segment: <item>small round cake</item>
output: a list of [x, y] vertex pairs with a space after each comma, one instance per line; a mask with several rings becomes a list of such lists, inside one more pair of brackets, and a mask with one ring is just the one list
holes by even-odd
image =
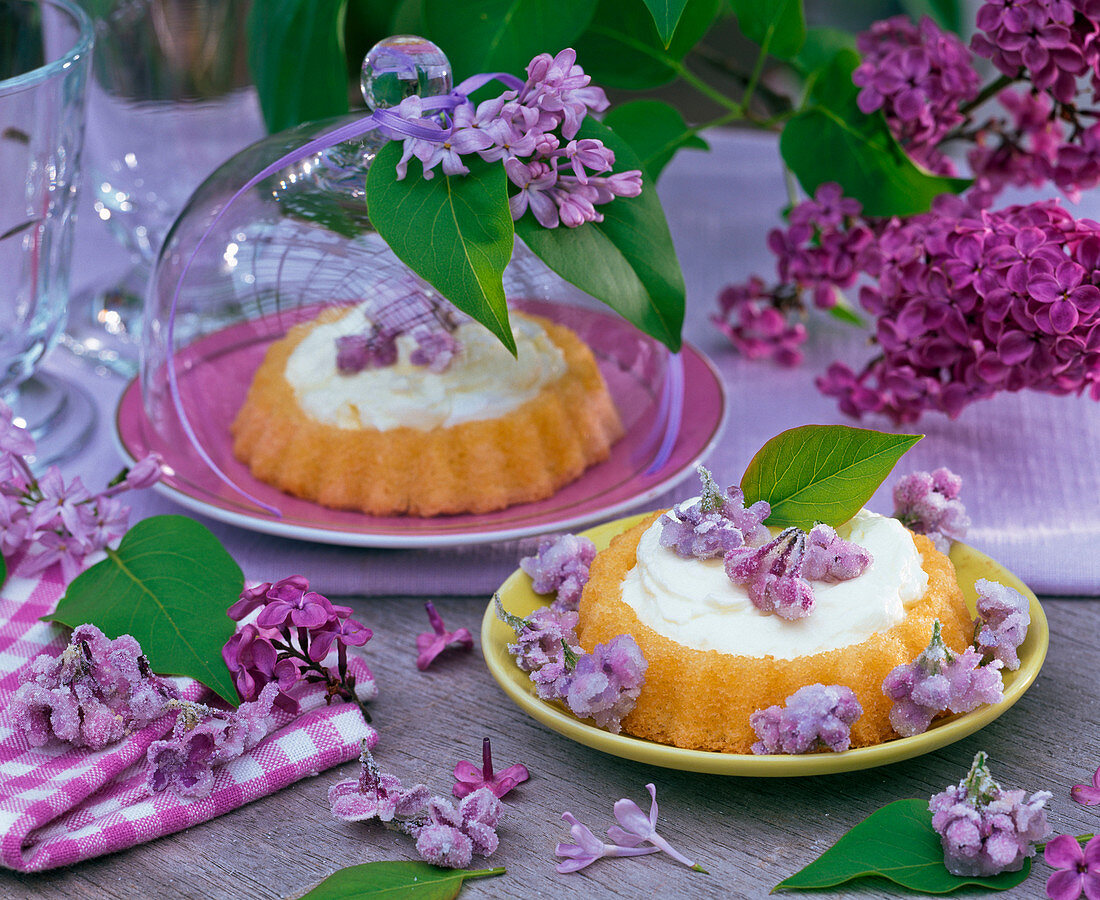
[[388, 347], [392, 358], [347, 370], [340, 342], [373, 330], [366, 306], [328, 310], [314, 320], [297, 326], [269, 348], [232, 427], [235, 456], [249, 466], [255, 477], [288, 493], [334, 508], [358, 510], [369, 514], [426, 516], [487, 512], [548, 497], [609, 455], [611, 445], [623, 433], [619, 417], [590, 349], [571, 330], [536, 316], [511, 313], [518, 360], [484, 327], [469, 320], [453, 325], [445, 335], [456, 349], [443, 366], [418, 364], [416, 330], [394, 331]]
[[811, 615], [793, 621], [755, 608], [744, 588], [728, 579], [721, 557], [703, 560], [682, 557], [660, 543], [659, 512], [613, 539], [610, 546], [595, 557], [579, 606], [578, 638], [586, 651], [621, 634], [633, 634], [649, 666], [636, 707], [622, 721], [622, 730], [636, 736], [691, 749], [747, 754], [757, 738], [749, 722], [752, 713], [783, 702], [806, 684], [847, 685], [855, 694], [864, 712], [851, 728], [852, 747], [869, 746], [896, 736], [888, 718], [892, 703], [882, 692], [882, 681], [896, 665], [909, 663], [927, 647], [936, 620], [941, 621], [943, 642], [958, 652], [970, 644], [974, 628], [951, 563], [925, 536], [912, 534], [897, 521], [864, 511], [836, 530], [841, 537], [869, 550], [874, 560], [862, 575], [842, 582], [813, 584], [816, 598]]

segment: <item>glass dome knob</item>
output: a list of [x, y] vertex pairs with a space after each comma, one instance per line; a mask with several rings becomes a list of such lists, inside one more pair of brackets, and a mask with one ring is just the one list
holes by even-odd
[[408, 35], [388, 37], [374, 45], [364, 59], [361, 72], [361, 90], [369, 111], [397, 106], [405, 98], [414, 95], [423, 97], [448, 94], [453, 87], [451, 66], [446, 56], [438, 46], [424, 38]]

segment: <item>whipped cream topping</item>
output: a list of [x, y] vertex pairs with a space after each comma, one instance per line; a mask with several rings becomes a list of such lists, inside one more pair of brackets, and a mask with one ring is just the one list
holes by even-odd
[[706, 560], [682, 557], [659, 544], [660, 520], [649, 527], [638, 545], [637, 563], [625, 577], [621, 599], [634, 609], [640, 621], [660, 634], [687, 647], [744, 656], [789, 659], [860, 643], [872, 634], [891, 628], [904, 619], [907, 607], [919, 600], [927, 591], [928, 577], [921, 566], [921, 557], [909, 533], [899, 521], [864, 510], [836, 530], [841, 537], [868, 549], [874, 560], [862, 576], [838, 583], [811, 582], [816, 598], [813, 612], [803, 619], [789, 620], [758, 610], [743, 587], [728, 580], [722, 557]]
[[384, 431], [402, 426], [426, 430], [505, 415], [534, 398], [547, 385], [559, 379], [567, 369], [562, 352], [538, 323], [522, 314], [511, 313], [512, 326], [519, 357], [515, 359], [488, 329], [475, 322], [464, 323], [454, 332], [462, 348], [446, 371], [437, 374], [410, 363], [409, 356], [416, 347], [415, 339], [405, 334], [397, 339], [398, 359], [395, 365], [347, 374], [337, 372], [336, 337], [365, 332], [371, 325], [362, 305], [334, 322], [317, 324], [289, 356], [284, 373], [301, 408], [316, 421], [346, 429], [370, 428]]

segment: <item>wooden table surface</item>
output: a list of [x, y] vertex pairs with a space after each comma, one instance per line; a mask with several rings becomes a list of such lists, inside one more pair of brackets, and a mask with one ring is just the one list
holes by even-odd
[[[1100, 831], [1100, 812], [1070, 800], [1071, 785], [1089, 780], [1100, 759], [1100, 710], [1096, 674], [1100, 669], [1100, 603], [1067, 599], [1043, 601], [1051, 626], [1050, 652], [1038, 680], [1014, 707], [979, 733], [928, 755], [877, 769], [813, 778], [759, 779], [685, 773], [619, 759], [577, 744], [531, 720], [509, 701], [487, 671], [479, 650], [447, 653], [425, 673], [415, 669], [415, 635], [427, 625], [421, 601], [415, 598], [351, 601], [359, 617], [376, 631], [366, 653], [381, 690], [371, 709], [381, 738], [374, 754], [382, 767], [409, 782], [422, 781], [439, 793], [449, 793], [453, 764], [460, 759], [479, 760], [482, 736], [491, 736], [497, 769], [523, 761], [533, 776], [506, 798], [498, 851], [483, 866], [506, 866], [505, 876], [467, 882], [461, 897], [765, 897], [773, 886], [823, 852], [850, 827], [893, 799], [928, 796], [963, 777], [976, 750], [988, 751], [995, 776], [1003, 786], [1053, 791], [1048, 817], [1056, 833]], [[411, 839], [374, 825], [338, 821], [329, 814], [327, 787], [359, 771], [351, 762], [187, 831], [65, 869], [31, 875], [0, 872], [1, 898], [125, 898], [296, 899], [339, 868], [371, 861], [417, 858]], [[604, 859], [575, 875], [555, 873], [554, 844], [569, 837], [560, 813], [569, 810], [598, 834], [613, 822], [612, 805], [623, 796], [648, 809], [647, 781], [657, 784], [660, 830], [673, 845], [705, 867], [710, 874], [690, 872], [661, 853], [636, 859]], [[486, 600], [458, 598], [434, 601], [450, 628], [465, 625], [478, 634]], [[1040, 858], [1031, 877], [1018, 888], [995, 897], [1042, 897], [1050, 869]], [[879, 880], [851, 890], [803, 896], [858, 897], [907, 896]]]

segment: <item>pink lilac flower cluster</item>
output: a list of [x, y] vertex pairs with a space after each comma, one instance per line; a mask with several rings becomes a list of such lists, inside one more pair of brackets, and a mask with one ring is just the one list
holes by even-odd
[[921, 471], [911, 473], [897, 481], [893, 489], [894, 517], [911, 530], [928, 536], [941, 552], [948, 553], [952, 542], [963, 540], [970, 525], [970, 520], [960, 499], [962, 478], [942, 466], [930, 473]]
[[26, 576], [36, 575], [58, 563], [66, 582], [77, 575], [89, 556], [101, 551], [126, 532], [130, 509], [117, 498], [125, 491], [151, 486], [161, 478], [162, 463], [158, 454], [150, 454], [129, 469], [124, 469], [102, 492], [93, 495], [77, 477], [66, 483], [57, 467], [51, 465], [42, 476], [35, 476], [25, 457], [35, 454], [35, 443], [29, 433], [17, 424], [9, 407], [0, 400], [0, 552], [6, 557], [21, 556], [17, 571]]
[[1052, 796], [1049, 791], [1036, 792], [1026, 799], [1024, 790], [1003, 790], [993, 779], [988, 768], [986, 753], [980, 752], [975, 755], [969, 774], [958, 783], [933, 796], [929, 803], [934, 830], [940, 835], [946, 868], [953, 874], [960, 876], [990, 876], [1006, 871], [1017, 871], [1022, 867], [1025, 859], [1035, 854], [1035, 844], [1051, 834], [1044, 806]]
[[633, 800], [624, 797], [614, 804], [614, 814], [618, 824], [608, 828], [607, 833], [612, 843], [608, 843], [596, 837], [588, 827], [582, 824], [569, 812], [563, 813], [562, 818], [570, 827], [572, 843], [560, 842], [554, 853], [564, 859], [556, 867], [559, 873], [566, 874], [579, 871], [601, 858], [638, 856], [664, 852], [680, 863], [696, 871], [705, 872], [700, 866], [673, 848], [665, 838], [657, 833], [658, 808], [655, 785], [651, 783], [645, 785], [651, 797], [651, 807], [647, 816]]
[[890, 722], [896, 732], [906, 738], [925, 732], [934, 718], [942, 712], [966, 713], [985, 703], [997, 703], [1003, 698], [1002, 663], [997, 658], [983, 665], [983, 655], [970, 646], [961, 653], [954, 653], [942, 640], [942, 625], [936, 620], [928, 647], [911, 663], [898, 665], [885, 678], [882, 685], [883, 693], [894, 702], [889, 715]]
[[1100, 92], [1100, 48], [1095, 44], [1100, 31], [1095, 5], [1087, 0], [1048, 0], [1026, 3], [1005, 3], [1000, 0], [988, 0], [978, 10], [976, 22], [979, 33], [973, 37], [971, 45], [975, 53], [990, 60], [1001, 73], [1010, 78], [1016, 78], [1023, 74], [1038, 90], [1047, 91], [1062, 104], [1073, 104], [1078, 94], [1078, 79], [1083, 76], [1091, 77], [1094, 92]]
[[456, 798], [461, 799], [477, 790], [485, 788], [491, 791], [498, 799], [502, 798], [517, 785], [529, 779], [530, 773], [525, 765], [518, 763], [498, 772], [494, 772], [490, 739], [486, 736], [483, 740], [482, 766], [479, 770], [475, 764], [463, 759], [456, 764], [453, 773], [456, 781], [452, 788], [452, 793]]
[[366, 821], [377, 819], [388, 827], [415, 838], [417, 853], [427, 862], [446, 868], [466, 868], [475, 854], [486, 857], [496, 851], [499, 841], [496, 831], [503, 805], [489, 788], [480, 788], [466, 795], [457, 806], [445, 798], [431, 795], [429, 789], [421, 784], [405, 789], [397, 777], [380, 771], [364, 741], [362, 746], [361, 763], [362, 767], [359, 779], [340, 782], [329, 790], [329, 799], [333, 816], [348, 821]]
[[1091, 837], [1082, 849], [1079, 838], [1067, 834], [1055, 837], [1046, 843], [1043, 852], [1044, 860], [1057, 870], [1048, 877], [1046, 884], [1047, 896], [1053, 900], [1076, 900], [1083, 894], [1089, 900], [1100, 900], [1100, 836]]
[[801, 754], [823, 749], [839, 752], [847, 750], [850, 745], [850, 727], [863, 713], [862, 707], [849, 687], [842, 685], [824, 685], [819, 683], [804, 686], [787, 698], [785, 706], [774, 705], [755, 712], [750, 716], [750, 724], [759, 739], [751, 748], [754, 754]]
[[599, 726], [618, 734], [621, 721], [633, 708], [644, 684], [647, 664], [634, 638], [629, 635], [620, 635], [605, 644], [597, 644], [589, 654], [581, 648], [574, 631], [578, 613], [566, 609], [540, 608], [525, 619], [513, 615], [504, 609], [499, 595], [494, 595], [498, 617], [515, 630], [517, 642], [508, 647], [521, 670], [528, 672], [541, 700], [562, 700], [577, 717], [594, 719]]
[[394, 111], [402, 117], [437, 133], [433, 137], [393, 135], [404, 140], [404, 151], [397, 168], [399, 178], [405, 178], [407, 163], [414, 157], [421, 161], [425, 178], [431, 178], [437, 164], [447, 176], [469, 173], [462, 157], [475, 153], [487, 161], [502, 161], [510, 181], [518, 190], [509, 200], [512, 217], [518, 220], [529, 208], [540, 225], [552, 229], [560, 223], [570, 227], [604, 220], [597, 207], [619, 197], [636, 197], [642, 190], [641, 170], [612, 173], [616, 155], [598, 139], [576, 137], [583, 121], [590, 112], [602, 112], [609, 104], [603, 90], [590, 84], [591, 79], [576, 62], [576, 51], [567, 48], [553, 57], [540, 53], [527, 67], [528, 80], [517, 90], [511, 90], [475, 106], [469, 101], [458, 105], [448, 119], [425, 108], [419, 96], [408, 96]]
[[733, 583], [746, 586], [753, 605], [765, 612], [772, 612], [786, 619], [803, 618], [812, 612], [816, 600], [811, 581], [834, 583], [860, 577], [872, 563], [872, 557], [868, 550], [841, 538], [833, 528], [824, 524], [817, 524], [808, 532], [795, 527], [786, 528], [776, 537], [757, 547], [740, 547], [727, 552], [724, 562], [726, 574]]
[[148, 788], [154, 793], [168, 790], [181, 797], [197, 800], [209, 796], [214, 786], [215, 768], [240, 757], [256, 745], [274, 729], [273, 704], [280, 688], [273, 681], [264, 687], [257, 700], [244, 702], [235, 710], [216, 709], [203, 704], [180, 700], [170, 700], [166, 708], [178, 710], [170, 737], [152, 742], [147, 750], [147, 760], [150, 766]]
[[973, 210], [957, 197], [941, 196], [930, 213], [885, 223], [877, 242], [865, 256], [865, 268], [878, 282], [861, 288], [861, 305], [877, 316], [876, 341], [881, 351], [858, 374], [845, 364], [835, 362], [817, 382], [820, 391], [838, 399], [841, 410], [852, 416], [881, 412], [897, 422], [914, 422], [925, 410], [938, 410], [954, 418], [967, 405], [1001, 391], [1035, 390], [1055, 394], [1088, 393], [1100, 400], [1100, 230], [1100, 223], [1075, 219], [1053, 200], [993, 212]]
[[588, 538], [571, 534], [565, 534], [540, 540], [536, 554], [520, 559], [520, 568], [532, 578], [532, 590], [539, 594], [556, 593], [553, 605], [554, 609], [576, 610], [584, 587], [589, 577], [589, 568], [596, 554], [596, 547]]
[[977, 594], [975, 633], [975, 646], [978, 652], [998, 660], [1009, 670], [1019, 669], [1018, 648], [1025, 640], [1030, 622], [1029, 602], [1020, 592], [1008, 586], [985, 579], [979, 579], [974, 583]]
[[762, 500], [746, 508], [744, 504], [744, 494], [738, 486], [731, 486], [723, 492], [708, 469], [700, 465], [695, 468], [701, 480], [700, 496], [677, 505], [660, 519], [659, 543], [686, 558], [706, 559], [722, 556], [746, 544], [759, 545], [771, 536], [763, 522], [771, 513], [770, 504]]
[[418, 634], [416, 639], [418, 654], [416, 662], [417, 668], [422, 671], [426, 670], [441, 653], [448, 649], [472, 650], [474, 643], [473, 636], [467, 627], [461, 627], [452, 632], [447, 630], [445, 624], [431, 601], [426, 601], [425, 605], [432, 631]]
[[[238, 600], [226, 611], [230, 618], [237, 622], [258, 611], [254, 621], [239, 627], [223, 648], [223, 656], [242, 700], [256, 700], [266, 685], [273, 682], [280, 686], [274, 705], [290, 713], [298, 713], [300, 694], [318, 683], [326, 688], [329, 701], [336, 698], [357, 704], [367, 722], [371, 720], [364, 703], [378, 693], [369, 669], [360, 681], [348, 670], [348, 646], [362, 647], [372, 636], [372, 630], [351, 618], [351, 608], [332, 604], [326, 597], [309, 590], [308, 579], [297, 575], [272, 583], [262, 583], [245, 589]], [[335, 646], [336, 669], [324, 664]]]
[[941, 141], [967, 119], [960, 108], [976, 98], [981, 87], [981, 79], [973, 66], [971, 56], [964, 43], [955, 35], [941, 30], [927, 16], [917, 25], [904, 15], [873, 23], [870, 29], [857, 37], [857, 45], [863, 60], [852, 75], [853, 82], [861, 88], [857, 100], [860, 109], [867, 114], [882, 109], [891, 130], [913, 159], [932, 171], [954, 175], [953, 166], [938, 148]]
[[127, 634], [111, 641], [95, 625], [85, 624], [74, 629], [68, 645], [58, 657], [42, 654], [19, 672], [20, 685], [12, 696], [10, 708], [13, 719], [32, 746], [40, 746], [55, 738], [75, 746], [98, 750], [155, 721], [166, 713], [166, 704], [177, 694], [172, 686], [154, 676], [136, 640]]
[[409, 354], [409, 363], [435, 373], [446, 371], [462, 347], [453, 333], [464, 317], [447, 304], [429, 297], [416, 290], [391, 300], [372, 303], [368, 311], [368, 327], [362, 332], [343, 335], [336, 338], [336, 367], [341, 375], [353, 375], [368, 369], [389, 367], [397, 363], [399, 354], [398, 339], [406, 334], [413, 346]]
[[[1100, 23], [1092, 0], [1010, 3], [990, 0], [979, 11], [975, 51], [993, 60], [1003, 75], [979, 91], [967, 49], [926, 19], [916, 26], [896, 18], [878, 24], [858, 39], [865, 58], [854, 76], [863, 110], [882, 109], [897, 138], [917, 161], [940, 172], [951, 170], [942, 149], [952, 139], [972, 142], [968, 157], [975, 184], [961, 197], [941, 196], [930, 213], [898, 219], [861, 218], [857, 203], [835, 196], [827, 206], [834, 214], [831, 226], [821, 217], [822, 194], [791, 209], [789, 229], [773, 232], [768, 243], [777, 255], [778, 285], [767, 289], [759, 279], [725, 289], [720, 300], [719, 325], [742, 352], [791, 364], [800, 358], [791, 330], [807, 305], [802, 296], [811, 291], [816, 305], [828, 304], [831, 291], [867, 279], [860, 291], [860, 304], [876, 317], [875, 340], [882, 352], [859, 370], [836, 362], [816, 384], [849, 415], [885, 414], [897, 422], [912, 422], [931, 409], [955, 416], [968, 404], [1002, 391], [1032, 389], [1055, 394], [1083, 393], [1100, 399], [1100, 265], [1100, 224], [1073, 218], [1052, 200], [992, 211], [993, 200], [1008, 185], [1054, 184], [1072, 199], [1100, 183], [1100, 126], [1095, 110], [1078, 107], [1079, 79], [1091, 78], [1094, 94], [1100, 91]], [[973, 117], [988, 110], [987, 98], [996, 99], [996, 110], [983, 122]], [[766, 333], [752, 334], [747, 321], [767, 323]], [[1020, 80], [1027, 90], [1006, 89]], [[746, 324], [734, 322], [745, 309]]]
[[761, 278], [754, 276], [744, 283], [727, 285], [718, 296], [719, 311], [710, 315], [711, 321], [730, 341], [741, 355], [751, 360], [770, 359], [782, 366], [791, 367], [799, 365], [804, 358], [801, 348], [808, 336], [806, 325], [796, 319], [792, 321], [787, 313], [799, 307], [800, 301], [797, 289], [790, 285], [782, 285], [769, 289]]

